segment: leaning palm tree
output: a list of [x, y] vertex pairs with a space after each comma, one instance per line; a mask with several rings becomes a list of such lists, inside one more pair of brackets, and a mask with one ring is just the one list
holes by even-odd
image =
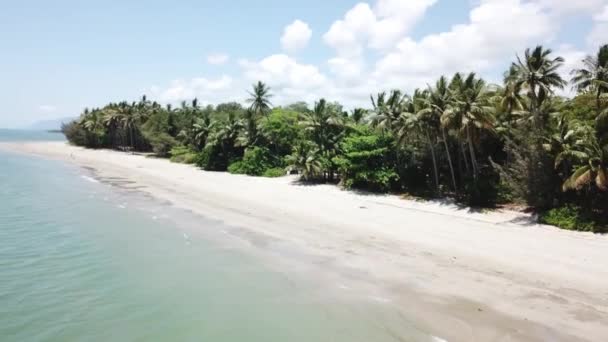
[[517, 62], [512, 64], [513, 72], [511, 79], [514, 83], [515, 87], [526, 91], [530, 101], [530, 111], [533, 116], [536, 123], [537, 127], [543, 127], [546, 121], [546, 117], [540, 112], [540, 108], [543, 102], [552, 94], [554, 88], [563, 89], [566, 83], [559, 74], [558, 69], [563, 65], [564, 59], [560, 56], [551, 59], [552, 49], [545, 49], [540, 45], [532, 50], [526, 48], [523, 59], [517, 56]]
[[489, 104], [489, 94], [486, 88], [486, 83], [481, 79], [477, 79], [475, 74], [471, 73], [464, 79], [460, 88], [452, 94], [452, 99], [450, 104], [441, 117], [441, 124], [449, 130], [455, 131], [468, 147], [472, 170], [473, 178], [477, 179], [478, 169], [475, 150], [477, 138], [480, 132], [484, 130], [493, 131], [494, 119], [492, 113], [493, 109]]
[[271, 89], [264, 82], [259, 81], [253, 85], [253, 88], [251, 92], [249, 92], [250, 98], [246, 101], [251, 104], [249, 110], [253, 113], [258, 116], [266, 116], [270, 113], [272, 105], [269, 99], [273, 96], [270, 91]]
[[572, 70], [571, 74], [573, 77], [571, 81], [578, 92], [591, 91], [595, 93], [597, 114], [601, 113], [601, 95], [608, 92], [608, 44], [601, 46], [596, 56], [587, 55], [583, 60], [583, 68]]

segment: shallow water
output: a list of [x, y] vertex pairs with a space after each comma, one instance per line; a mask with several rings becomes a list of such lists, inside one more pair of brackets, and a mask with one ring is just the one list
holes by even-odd
[[389, 305], [367, 301], [356, 302], [338, 296], [304, 277], [269, 266], [256, 256], [273, 242], [262, 239], [244, 238], [239, 229], [189, 213], [148, 197], [144, 194], [123, 189], [116, 180], [113, 185], [97, 181], [88, 171], [59, 162], [0, 152], [0, 312], [0, 341], [352, 341], [379, 341], [426, 340], [430, 339], [406, 324]]

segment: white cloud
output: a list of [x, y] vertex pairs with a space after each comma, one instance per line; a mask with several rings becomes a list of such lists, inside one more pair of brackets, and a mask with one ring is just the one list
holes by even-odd
[[292, 52], [302, 49], [306, 47], [312, 35], [312, 31], [307, 23], [300, 20], [296, 20], [284, 28], [283, 34], [281, 38], [281, 44], [284, 50]]
[[594, 25], [591, 31], [587, 36], [587, 41], [588, 45], [592, 48], [596, 48], [599, 46], [608, 42], [608, 4], [606, 4], [601, 11], [599, 11], [593, 17], [594, 21]]
[[[565, 44], [560, 46], [555, 50], [555, 54], [564, 58], [564, 62], [563, 67], [559, 70], [561, 77], [565, 80], [570, 80], [572, 76], [570, 75], [571, 70], [581, 68], [583, 65], [582, 60], [586, 57], [587, 53], [574, 47], [570, 45]], [[575, 90], [569, 85], [562, 90], [557, 90], [557, 95], [567, 96], [571, 96], [575, 95]]]
[[209, 64], [216, 65], [221, 65], [227, 63], [230, 57], [226, 54], [218, 53], [214, 54], [211, 54], [207, 56], [207, 61]]
[[604, 22], [608, 21], [608, 4], [604, 6], [603, 10], [598, 13], [593, 17], [595, 21], [604, 21]]
[[159, 97], [160, 101], [167, 103], [177, 102], [183, 100], [189, 100], [197, 97], [203, 102], [214, 102], [215, 98], [214, 97], [221, 93], [231, 90], [233, 79], [226, 75], [224, 75], [216, 79], [210, 79], [201, 77], [188, 80], [174, 80], [168, 88], [164, 90], [159, 90], [158, 88], [150, 89], [150, 93]]
[[243, 60], [239, 63], [243, 70], [244, 82], [249, 84], [259, 80], [266, 83], [272, 88], [276, 98], [273, 102], [280, 104], [298, 100], [311, 101], [319, 95], [321, 89], [327, 87], [328, 79], [316, 66], [309, 64], [300, 64], [295, 59], [284, 54], [276, 54], [267, 57], [259, 61], [253, 61]]
[[[409, 85], [422, 86], [411, 80], [428, 82], [443, 74], [448, 74], [460, 71], [487, 71], [502, 64], [506, 67], [509, 61], [519, 52], [529, 45], [550, 40], [555, 29], [548, 15], [544, 13], [539, 5], [518, 0], [485, 0], [471, 11], [469, 23], [454, 26], [450, 31], [426, 36], [419, 41], [406, 37], [401, 40], [395, 49], [380, 59], [376, 64], [375, 77], [395, 80], [395, 86], [407, 86], [406, 81]], [[525, 30], [513, 29], [525, 27]]]
[[411, 29], [418, 20], [422, 18], [427, 9], [434, 4], [437, 0], [378, 0], [373, 9], [366, 3], [360, 3], [356, 5], [346, 13], [343, 19], [335, 21], [323, 36], [325, 43], [336, 50], [340, 56], [355, 56], [360, 54], [365, 46], [377, 49], [391, 48], [394, 43]]
[[39, 111], [41, 112], [48, 113], [52, 113], [56, 111], [58, 109], [54, 106], [52, 105], [40, 105], [38, 108]]
[[565, 14], [580, 13], [593, 13], [606, 4], [606, 0], [574, 0], [570, 1], [566, 0], [535, 0], [544, 7], [557, 14], [561, 15]]

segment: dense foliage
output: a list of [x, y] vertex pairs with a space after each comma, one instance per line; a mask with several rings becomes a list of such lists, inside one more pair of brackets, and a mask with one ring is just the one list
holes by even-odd
[[[288, 172], [300, 174], [304, 181], [341, 183], [345, 187], [384, 192], [407, 192], [429, 197], [451, 197], [470, 205], [492, 206], [505, 201], [525, 203], [542, 213], [543, 220], [570, 228], [599, 231], [608, 214], [608, 44], [599, 49], [596, 55], [585, 58], [582, 69], [573, 70], [570, 83], [563, 78], [563, 59], [541, 46], [526, 50], [509, 68], [501, 85], [488, 84], [474, 73], [459, 73], [441, 79], [424, 89], [417, 89], [410, 95], [395, 90], [371, 96], [370, 108], [356, 108], [347, 113], [340, 104], [320, 99], [312, 108], [303, 102], [281, 107], [272, 107], [272, 89], [260, 81], [254, 85], [245, 107], [238, 103], [225, 103], [214, 106], [199, 106], [197, 99], [176, 108], [149, 101], [145, 96], [135, 103], [112, 103], [102, 108], [86, 109], [78, 120], [65, 126], [62, 130], [72, 144], [93, 148], [110, 148], [130, 151], [151, 152], [160, 157], [168, 157], [177, 162], [194, 163], [206, 170], [223, 171], [250, 175], [276, 177]], [[559, 97], [554, 92], [571, 86], [578, 94], [572, 98]]]

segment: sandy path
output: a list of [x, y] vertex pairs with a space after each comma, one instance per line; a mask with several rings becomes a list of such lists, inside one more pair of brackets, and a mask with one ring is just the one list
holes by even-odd
[[122, 177], [155, 196], [172, 202], [176, 205], [248, 230], [284, 241], [292, 248], [323, 259], [321, 266], [328, 281], [347, 281], [361, 291], [380, 291], [382, 298], [399, 307], [403, 315], [425, 330], [450, 341], [524, 341], [537, 340], [560, 341], [608, 341], [608, 236], [565, 231], [529, 223], [525, 215], [511, 212], [476, 213], [447, 204], [406, 201], [393, 196], [358, 194], [327, 185], [311, 186], [298, 185], [292, 177], [267, 179], [200, 171], [194, 167], [119, 152], [87, 150], [56, 142], [32, 143], [1, 143], [0, 149], [60, 159], [95, 169], [99, 178]]

